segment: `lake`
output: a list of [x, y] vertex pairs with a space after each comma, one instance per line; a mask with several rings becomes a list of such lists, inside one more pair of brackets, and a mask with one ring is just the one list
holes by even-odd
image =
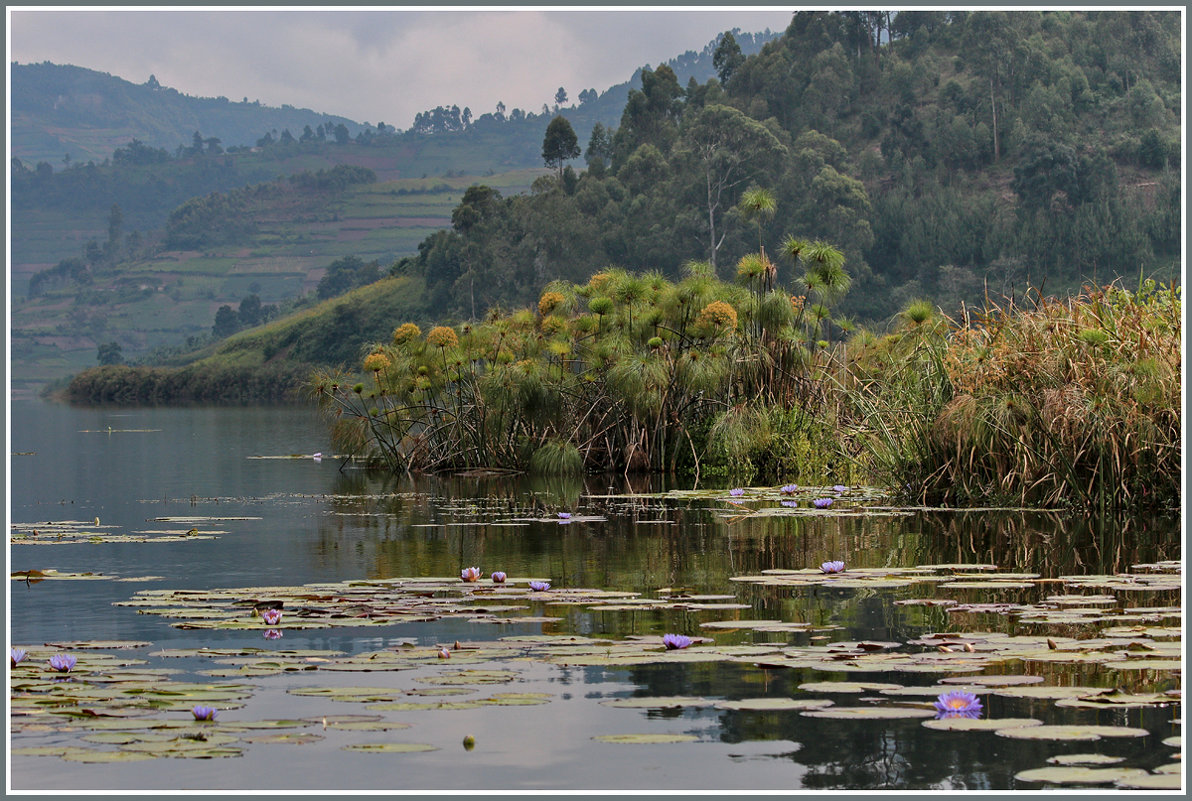
[[[1181, 750], [1181, 538], [1179, 518], [1105, 521], [1042, 512], [899, 509], [865, 488], [745, 488], [650, 478], [411, 477], [366, 473], [335, 457], [315, 412], [299, 408], [80, 409], [15, 398], [11, 404], [10, 571], [34, 571], [10, 582], [9, 641], [30, 654], [11, 674], [11, 787], [15, 790], [633, 790], [1030, 789], [1165, 781]], [[949, 686], [972, 693], [982, 704], [980, 719], [1014, 721], [972, 730], [936, 716], [930, 704]], [[55, 673], [45, 660], [58, 652], [78, 658], [76, 669]], [[191, 705], [206, 700], [218, 711], [214, 722], [194, 722]], [[283, 611], [274, 632], [259, 619], [270, 603]], [[667, 632], [694, 638], [687, 648], [664, 649]], [[460, 571], [475, 564], [484, 576], [476, 583], [460, 581]], [[839, 575], [821, 571], [831, 559], [845, 562]], [[497, 569], [509, 575], [503, 587], [488, 578]]]

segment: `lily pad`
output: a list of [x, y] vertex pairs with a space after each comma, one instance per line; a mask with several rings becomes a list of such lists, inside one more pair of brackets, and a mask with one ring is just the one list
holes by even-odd
[[439, 750], [436, 746], [418, 743], [366, 743], [364, 744], [354, 744], [343, 746], [341, 750], [379, 753], [412, 753]]
[[870, 707], [834, 707], [804, 711], [800, 713], [807, 717], [822, 718], [842, 720], [882, 720], [928, 718], [934, 717], [937, 712], [933, 709], [905, 706], [872, 706]]
[[872, 682], [822, 681], [800, 684], [799, 689], [809, 692], [836, 693], [854, 694], [873, 691], [877, 692], [899, 688], [902, 685]]
[[1019, 739], [1072, 741], [1094, 741], [1106, 737], [1142, 737], [1150, 733], [1145, 729], [1122, 726], [1080, 725], [1043, 725], [1041, 726], [1000, 730], [995, 733], [1001, 736]]
[[320, 741], [324, 739], [323, 735], [303, 732], [301, 733], [269, 734], [270, 735], [254, 735], [242, 738], [247, 742], [254, 743], [285, 744], [294, 744], [299, 745], [308, 744]]
[[1181, 776], [1177, 773], [1156, 773], [1144, 775], [1137, 775], [1118, 780], [1115, 784], [1117, 788], [1130, 789], [1173, 790], [1183, 789]]
[[1115, 783], [1145, 775], [1147, 771], [1137, 768], [1096, 768], [1077, 766], [1056, 766], [1021, 771], [1014, 778], [1020, 781], [1053, 784], [1102, 784]]
[[714, 706], [718, 709], [729, 710], [741, 710], [760, 711], [818, 709], [833, 706], [833, 701], [826, 699], [765, 698], [753, 698], [751, 699], [729, 700], [717, 702]]
[[1102, 765], [1115, 764], [1124, 761], [1125, 757], [1114, 756], [1096, 753], [1087, 753], [1085, 754], [1066, 754], [1053, 756], [1047, 760], [1049, 764], [1066, 766], [1075, 765]]
[[973, 719], [961, 717], [947, 717], [923, 721], [922, 725], [930, 729], [944, 731], [997, 731], [1015, 728], [1033, 727], [1042, 725], [1042, 721], [1031, 718], [979, 718]]
[[715, 700], [697, 697], [675, 696], [667, 697], [636, 697], [608, 699], [598, 702], [602, 705], [619, 708], [642, 708], [647, 709], [666, 708], [707, 707], [716, 704]]
[[700, 738], [693, 735], [682, 734], [654, 733], [652, 734], [621, 734], [592, 736], [593, 740], [610, 743], [627, 744], [651, 744], [695, 742]]

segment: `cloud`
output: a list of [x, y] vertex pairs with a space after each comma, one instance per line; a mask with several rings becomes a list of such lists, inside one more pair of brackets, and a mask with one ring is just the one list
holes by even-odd
[[687, 50], [699, 50], [724, 29], [783, 30], [789, 21], [790, 10], [500, 10], [411, 11], [402, 9], [354, 10], [64, 10], [50, 8], [9, 11], [10, 61], [70, 64], [106, 72], [140, 84], [153, 73], [160, 83], [190, 95], [256, 99], [267, 105], [289, 104], [353, 119], [409, 127], [416, 113], [440, 105], [470, 106], [475, 116], [493, 110], [497, 102], [537, 112], [563, 86], [572, 101], [587, 87], [600, 91], [628, 79], [639, 66], [656, 65]]

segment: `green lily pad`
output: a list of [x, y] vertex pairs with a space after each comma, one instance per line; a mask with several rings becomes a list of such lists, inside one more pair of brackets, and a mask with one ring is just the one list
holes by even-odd
[[1124, 660], [1108, 661], [1104, 662], [1104, 667], [1121, 671], [1147, 670], [1168, 671], [1182, 671], [1182, 661], [1177, 659], [1153, 659], [1141, 658]]
[[885, 690], [892, 690], [901, 687], [901, 685], [885, 683], [870, 682], [823, 681], [800, 684], [799, 689], [809, 692], [836, 693], [843, 693], [850, 694], [868, 692], [879, 692]]
[[1015, 728], [1033, 727], [1042, 725], [1042, 721], [1031, 718], [981, 718], [973, 719], [961, 717], [946, 717], [922, 721], [922, 725], [929, 729], [945, 731], [996, 731]]
[[1095, 753], [1085, 754], [1067, 754], [1050, 757], [1047, 761], [1051, 764], [1064, 766], [1077, 765], [1100, 765], [1115, 764], [1124, 761], [1126, 757], [1121, 757]]
[[622, 734], [593, 736], [591, 739], [602, 742], [622, 744], [653, 744], [695, 742], [700, 738], [693, 735], [682, 734], [654, 733], [652, 734]]
[[418, 679], [420, 682], [439, 685], [455, 685], [505, 683], [513, 681], [519, 678], [519, 674], [513, 671], [505, 670], [463, 670], [463, 671]]
[[706, 707], [714, 705], [716, 701], [706, 698], [678, 696], [671, 696], [667, 697], [636, 697], [608, 699], [598, 702], [602, 705], [620, 708], [643, 708], [647, 709], [664, 708]]
[[221, 731], [247, 731], [263, 729], [292, 728], [304, 727], [311, 725], [309, 721], [293, 719], [264, 719], [266, 720], [242, 721], [232, 721], [220, 720], [219, 727]]
[[102, 763], [142, 761], [155, 758], [155, 754], [141, 752], [121, 750], [111, 751], [103, 751], [95, 749], [71, 748], [60, 755], [63, 760], [84, 763]]
[[995, 733], [1001, 736], [1018, 739], [1078, 741], [1094, 741], [1106, 737], [1141, 737], [1150, 734], [1146, 729], [1121, 726], [1077, 725], [1042, 725], [1043, 726], [1000, 730]]
[[804, 711], [800, 713], [807, 717], [847, 720], [880, 720], [930, 718], [935, 716], [936, 711], [932, 709], [904, 706], [874, 706], [870, 707], [834, 707]]
[[1003, 687], [1041, 683], [1045, 681], [1044, 676], [1028, 675], [980, 675], [975, 676], [951, 677], [940, 679], [940, 684], [969, 684], [990, 687]]
[[380, 731], [399, 730], [411, 728], [413, 724], [396, 722], [376, 721], [354, 721], [352, 722], [328, 722], [327, 728], [338, 730], [353, 731]]
[[1053, 700], [1091, 697], [1112, 692], [1110, 688], [1102, 688], [1082, 686], [1061, 687], [1057, 686], [1027, 686], [1023, 687], [999, 687], [993, 689], [994, 694], [1003, 697], [1041, 699]]
[[436, 746], [417, 743], [367, 743], [365, 744], [354, 744], [343, 746], [341, 750], [381, 753], [409, 753], [439, 750]]
[[1109, 784], [1146, 775], [1146, 771], [1136, 768], [1096, 768], [1076, 766], [1056, 766], [1021, 771], [1014, 778], [1020, 781], [1053, 784]]
[[399, 689], [376, 687], [306, 687], [288, 689], [287, 693], [300, 696], [320, 697], [338, 701], [360, 702], [379, 701], [394, 701], [402, 695], [403, 691]]
[[308, 744], [320, 741], [324, 739], [323, 735], [303, 732], [301, 733], [269, 734], [270, 735], [254, 735], [242, 738], [246, 741], [252, 743], [287, 744], [294, 744], [299, 745]]
[[751, 699], [729, 700], [718, 702], [714, 705], [716, 709], [762, 711], [802, 709], [817, 709], [832, 706], [833, 702], [827, 699], [764, 698], [755, 698]]
[[1117, 788], [1128, 789], [1175, 790], [1183, 789], [1181, 776], [1177, 773], [1157, 773], [1153, 774], [1131, 776], [1119, 780], [1115, 783]]

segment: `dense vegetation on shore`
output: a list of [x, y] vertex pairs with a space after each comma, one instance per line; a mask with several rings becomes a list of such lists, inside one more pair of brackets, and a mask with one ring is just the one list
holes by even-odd
[[953, 505], [978, 503], [1110, 509], [1175, 507], [1180, 496], [1181, 293], [1147, 281], [1135, 294], [1115, 285], [1060, 301], [1035, 295], [1023, 305], [988, 306], [952, 322], [926, 301], [907, 305], [895, 330], [880, 338], [861, 330], [841, 340], [830, 307], [849, 287], [841, 253], [830, 246], [788, 238], [784, 251], [802, 273], [802, 294], [792, 295], [772, 283], [777, 267], [761, 252], [740, 259], [736, 284], [717, 280], [706, 263], [691, 263], [677, 284], [656, 273], [600, 272], [583, 284], [553, 282], [533, 309], [493, 313], [482, 322], [422, 330], [408, 321], [371, 349], [360, 366], [367, 379], [329, 370], [315, 375], [309, 387], [328, 419], [336, 448], [392, 470], [660, 471], [726, 475], [741, 481], [869, 481], [894, 488], [906, 500]]

